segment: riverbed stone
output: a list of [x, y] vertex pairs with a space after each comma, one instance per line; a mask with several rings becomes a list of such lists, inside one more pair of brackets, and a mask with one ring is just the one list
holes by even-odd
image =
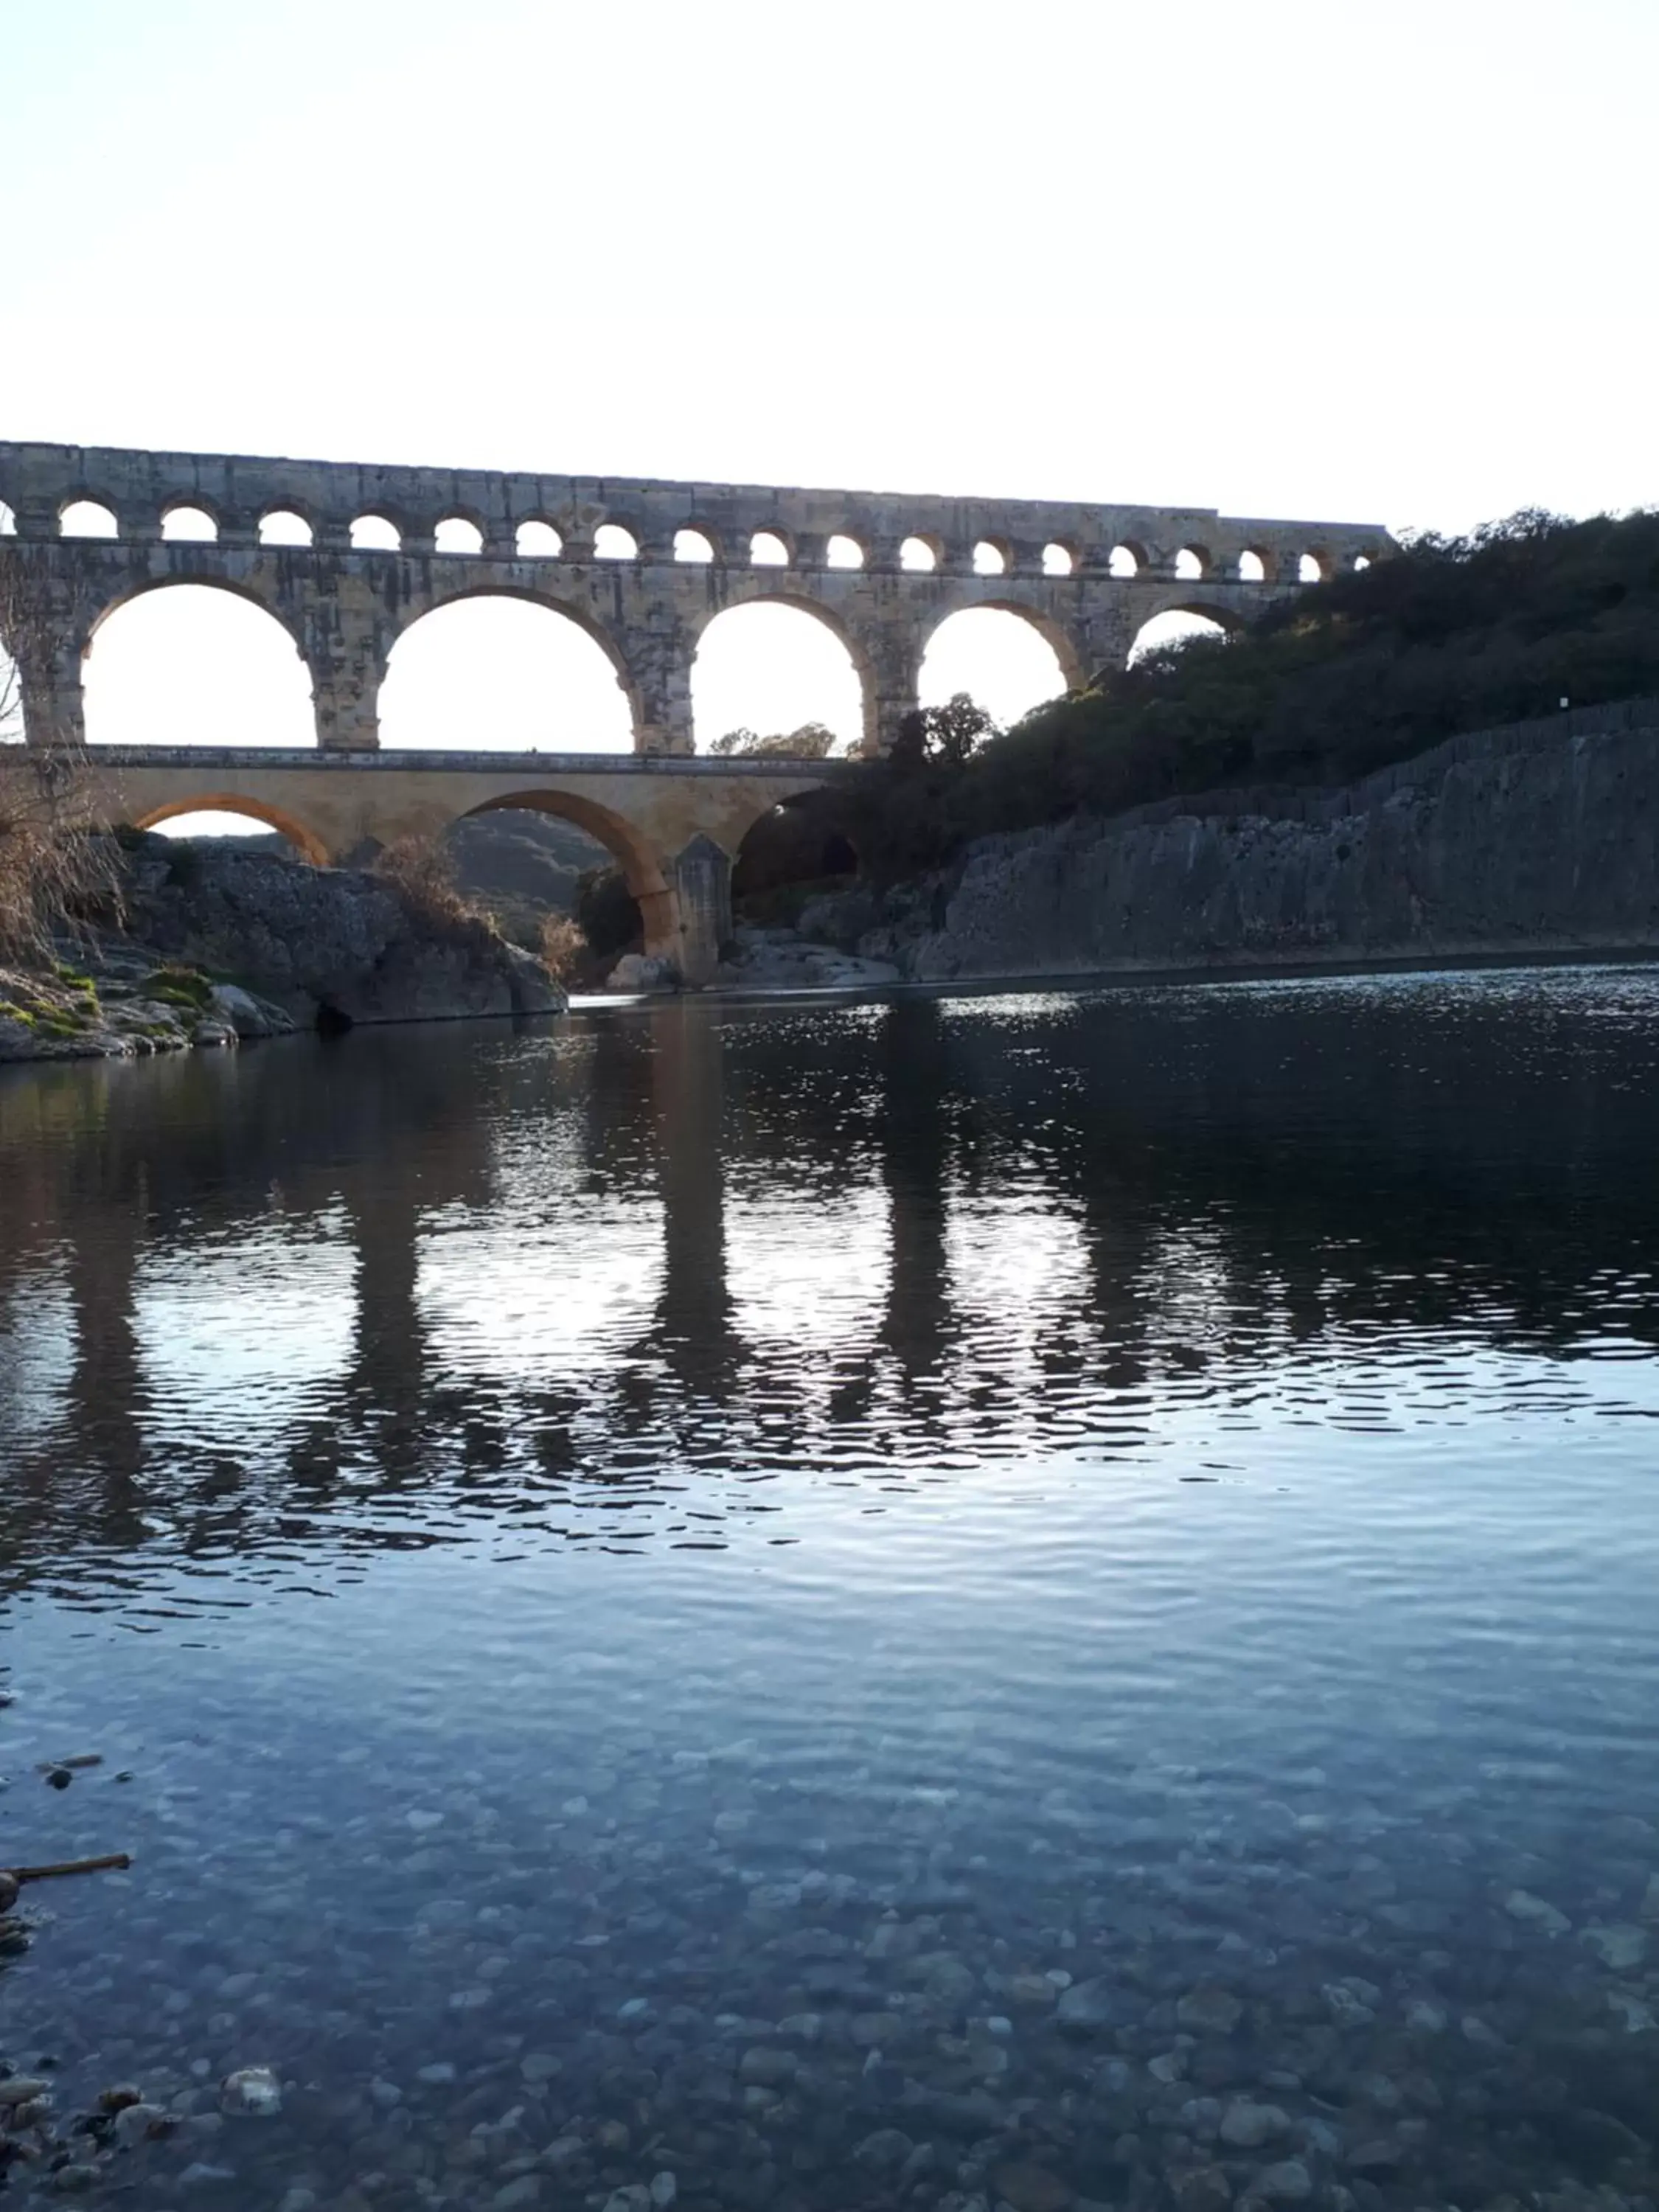
[[1020, 2160], [1000, 2163], [993, 2167], [990, 2179], [998, 2193], [1016, 2212], [1067, 2212], [1076, 2196], [1070, 2184], [1051, 2169], [1031, 2160]]
[[854, 2148], [853, 2154], [856, 2161], [872, 2173], [884, 2174], [896, 2172], [908, 2157], [915, 2147], [911, 2137], [899, 2129], [890, 2127], [875, 2130], [863, 2138]]
[[1382, 1994], [1375, 1984], [1352, 1977], [1340, 1981], [1324, 1984], [1321, 1993], [1329, 2015], [1340, 2029], [1353, 2029], [1370, 2026], [1376, 2019], [1376, 2006]]
[[1174, 2169], [1165, 2178], [1177, 2212], [1224, 2212], [1232, 2201], [1232, 2185], [1223, 2166], [1213, 2163]]
[[754, 2046], [744, 2052], [739, 2064], [738, 2077], [743, 2083], [775, 2087], [793, 2080], [798, 2069], [799, 2061], [793, 2051], [772, 2046]]
[[1617, 1923], [1607, 1925], [1596, 1924], [1582, 1929], [1579, 1939], [1613, 1972], [1627, 1972], [1643, 1965], [1650, 1948], [1647, 1931], [1632, 1924]]
[[1107, 1977], [1095, 1977], [1076, 1983], [1060, 1995], [1054, 2016], [1061, 2027], [1085, 2032], [1107, 2028], [1122, 2024], [1127, 2017], [1127, 2008], [1121, 1988]]
[[1568, 1917], [1544, 1899], [1523, 1889], [1510, 1890], [1504, 1900], [1504, 1909], [1512, 1918], [1539, 1929], [1547, 1935], [1557, 1936], [1569, 1932], [1572, 1924]]
[[222, 2112], [238, 2118], [270, 2118], [282, 2112], [282, 2087], [273, 2070], [262, 2065], [242, 2069], [227, 2076], [221, 2087], [220, 2103]]
[[490, 2200], [491, 2212], [529, 2212], [529, 2208], [538, 2206], [542, 2198], [542, 2184], [538, 2176], [532, 2172], [516, 2177], [495, 2193]]
[[1176, 2020], [1180, 2027], [1200, 2034], [1231, 2035], [1243, 2015], [1243, 2002], [1229, 1990], [1215, 1984], [1200, 1984], [1180, 1999], [1176, 2007]]
[[71, 2162], [59, 2168], [51, 2177], [51, 2185], [56, 2192], [65, 2195], [85, 2194], [95, 2188], [100, 2178], [98, 2167], [90, 2162]]
[[1254, 2175], [1249, 2193], [1273, 2203], [1297, 2203], [1305, 2201], [1313, 2192], [1313, 2181], [1308, 2167], [1302, 2160], [1294, 2159], [1272, 2164]]
[[1238, 2097], [1227, 2105], [1222, 2115], [1218, 2131], [1223, 2141], [1239, 2148], [1255, 2148], [1290, 2132], [1291, 2119], [1281, 2107]]

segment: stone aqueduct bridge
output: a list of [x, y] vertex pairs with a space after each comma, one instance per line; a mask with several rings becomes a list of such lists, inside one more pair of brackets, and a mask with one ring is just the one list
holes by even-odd
[[[35, 584], [28, 634], [15, 641], [30, 743], [75, 743], [82, 737], [82, 667], [100, 622], [137, 595], [175, 583], [210, 584], [253, 601], [284, 625], [313, 680], [316, 752], [97, 750], [111, 814], [143, 824], [211, 804], [270, 820], [319, 860], [503, 804], [534, 805], [576, 819], [616, 853], [646, 914], [648, 947], [675, 957], [689, 981], [706, 974], [726, 924], [730, 861], [749, 825], [771, 806], [835, 773], [834, 766], [694, 760], [690, 678], [700, 633], [725, 608], [762, 599], [803, 608], [845, 641], [863, 685], [866, 751], [878, 751], [915, 698], [922, 652], [939, 623], [967, 607], [1003, 608], [1031, 623], [1053, 645], [1069, 684], [1123, 662], [1141, 625], [1162, 611], [1190, 610], [1235, 627], [1301, 586], [1306, 562], [1325, 575], [1390, 550], [1380, 526], [1227, 519], [1212, 511], [525, 475], [0, 442], [0, 495]], [[378, 694], [398, 637], [433, 608], [481, 592], [541, 603], [577, 623], [607, 653], [630, 707], [636, 755], [434, 756], [378, 751]], [[64, 514], [85, 501], [106, 511], [106, 535], [64, 536]], [[395, 550], [353, 543], [370, 520]]]
[[689, 985], [707, 982], [731, 932], [731, 867], [747, 830], [774, 807], [856, 769], [846, 761], [767, 763], [667, 756], [387, 751], [285, 751], [266, 749], [96, 747], [93, 750], [105, 818], [146, 828], [203, 808], [246, 813], [282, 830], [319, 865], [406, 838], [435, 839], [461, 817], [508, 806], [555, 813], [574, 822], [610, 848], [641, 908], [646, 951], [671, 961]]

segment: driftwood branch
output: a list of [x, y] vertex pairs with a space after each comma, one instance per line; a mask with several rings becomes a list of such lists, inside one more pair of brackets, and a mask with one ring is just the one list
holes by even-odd
[[18, 1867], [9, 1870], [13, 1879], [20, 1884], [47, 1879], [114, 1869], [126, 1869], [132, 1864], [131, 1855], [123, 1852], [73, 1861], [29, 1867]]

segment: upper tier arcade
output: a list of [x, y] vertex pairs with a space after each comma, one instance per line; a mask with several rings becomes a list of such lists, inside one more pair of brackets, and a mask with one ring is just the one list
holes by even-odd
[[824, 622], [847, 643], [864, 686], [866, 750], [880, 750], [915, 696], [922, 652], [939, 622], [967, 607], [1001, 607], [1032, 623], [1052, 643], [1070, 683], [1121, 662], [1147, 619], [1177, 609], [1237, 626], [1307, 583], [1388, 553], [1391, 542], [1379, 526], [1228, 518], [1209, 510], [507, 473], [0, 442], [0, 497], [40, 583], [31, 635], [16, 641], [31, 741], [77, 738], [82, 729], [80, 666], [100, 621], [125, 599], [178, 580], [216, 585], [257, 601], [285, 624], [311, 671], [319, 744], [345, 750], [376, 745], [379, 688], [398, 635], [434, 606], [482, 592], [540, 600], [580, 623], [609, 653], [630, 704], [638, 750], [680, 754], [692, 750], [690, 673], [701, 630], [723, 608], [760, 598], [796, 605]]

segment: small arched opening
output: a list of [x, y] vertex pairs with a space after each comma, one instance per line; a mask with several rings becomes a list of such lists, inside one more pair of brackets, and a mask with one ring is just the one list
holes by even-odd
[[1112, 545], [1109, 554], [1107, 565], [1109, 575], [1117, 580], [1127, 580], [1135, 577], [1146, 564], [1145, 550], [1124, 542]]
[[790, 550], [785, 540], [777, 532], [761, 530], [751, 536], [750, 548], [750, 561], [752, 567], [788, 567], [791, 560]]
[[525, 594], [469, 591], [419, 616], [402, 633], [391, 650], [379, 706], [382, 747], [455, 750], [632, 751], [635, 719], [616, 656], [597, 630], [574, 611]]
[[1007, 549], [1000, 543], [988, 539], [981, 539], [975, 544], [972, 554], [972, 567], [974, 574], [981, 575], [1001, 575], [1007, 573], [1009, 565]]
[[305, 517], [294, 510], [277, 508], [267, 512], [260, 518], [258, 533], [259, 544], [266, 546], [308, 548], [313, 544], [314, 535], [312, 525]]
[[161, 538], [165, 543], [215, 543], [219, 537], [217, 520], [204, 508], [193, 504], [179, 503], [167, 507], [161, 516]]
[[628, 529], [614, 523], [599, 525], [594, 534], [593, 552], [595, 559], [621, 562], [636, 562], [639, 550], [636, 539]]
[[482, 554], [483, 544], [483, 532], [476, 521], [464, 516], [447, 516], [438, 521], [434, 532], [434, 551], [440, 555], [449, 556], [477, 556]]
[[228, 844], [299, 857], [315, 866], [327, 866], [331, 857], [321, 838], [300, 819], [285, 810], [234, 792], [206, 791], [138, 814], [131, 825], [137, 830], [154, 831], [186, 845], [199, 841], [222, 848]]
[[781, 599], [751, 599], [714, 615], [699, 638], [690, 678], [697, 750], [744, 754], [757, 749], [794, 755], [848, 751], [859, 746], [864, 736], [865, 690], [852, 650], [831, 617], [820, 610]]
[[825, 549], [825, 565], [830, 569], [855, 570], [863, 568], [866, 563], [865, 549], [860, 541], [847, 533], [833, 533], [827, 538]]
[[1028, 610], [980, 605], [950, 615], [933, 632], [923, 652], [917, 694], [922, 706], [941, 705], [965, 691], [1005, 729], [1041, 704], [1067, 691], [1073, 676], [1061, 653], [1070, 650]]
[[1261, 552], [1254, 549], [1246, 549], [1237, 556], [1237, 574], [1238, 581], [1249, 583], [1262, 583], [1267, 580], [1267, 570], [1266, 558]]
[[935, 542], [918, 535], [909, 535], [903, 539], [899, 549], [899, 563], [902, 570], [915, 573], [935, 572], [940, 565], [940, 548]]
[[396, 553], [401, 550], [401, 532], [394, 520], [381, 514], [373, 513], [361, 515], [353, 520], [349, 530], [349, 540], [352, 550]]
[[562, 541], [557, 531], [546, 520], [532, 519], [519, 524], [515, 535], [515, 553], [520, 558], [557, 558], [562, 551]]
[[1043, 574], [1052, 576], [1069, 576], [1074, 573], [1075, 559], [1072, 549], [1058, 542], [1051, 542], [1044, 546], [1042, 559]]
[[1209, 559], [1205, 549], [1188, 545], [1182, 548], [1175, 554], [1174, 574], [1178, 580], [1200, 580], [1208, 573]]
[[1354, 574], [1363, 572], [1373, 565], [1370, 557], [1362, 554], [1355, 556], [1352, 563], [1352, 569]]
[[310, 674], [290, 634], [266, 607], [223, 584], [171, 580], [144, 590], [110, 609], [95, 627], [87, 649], [83, 682], [88, 741], [125, 744], [312, 747], [316, 740]]
[[1326, 573], [1325, 566], [1318, 554], [1306, 550], [1299, 556], [1297, 566], [1297, 581], [1304, 585], [1317, 584], [1324, 580]]
[[16, 526], [15, 514], [11, 507], [3, 501], [0, 501], [0, 537], [9, 537], [16, 535]]
[[715, 546], [708, 533], [701, 529], [687, 526], [676, 531], [673, 541], [673, 557], [676, 562], [706, 565], [715, 560]]
[[76, 499], [66, 503], [59, 512], [59, 535], [65, 538], [94, 538], [112, 539], [119, 537], [116, 514], [107, 505], [88, 499]]

